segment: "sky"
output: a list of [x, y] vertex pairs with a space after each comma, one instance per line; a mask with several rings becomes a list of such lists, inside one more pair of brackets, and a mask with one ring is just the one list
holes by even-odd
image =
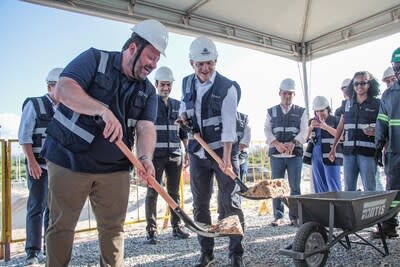
[[[14, 0], [0, 0], [0, 21], [0, 92], [0, 138], [16, 138], [21, 114], [21, 105], [26, 97], [43, 95], [46, 91], [45, 78], [49, 70], [55, 67], [63, 67], [80, 53], [92, 47], [104, 50], [119, 51], [126, 40], [130, 36], [132, 24], [113, 21], [46, 7]], [[219, 55], [216, 68], [218, 72], [240, 84], [242, 91], [242, 95], [238, 110], [249, 115], [253, 139], [264, 140], [263, 127], [267, 108], [279, 103], [279, 83], [286, 78], [293, 78], [296, 83], [295, 104], [304, 106], [304, 98], [302, 90], [300, 74], [301, 66], [294, 61], [245, 48], [216, 42]], [[310, 92], [310, 104], [315, 96], [320, 95], [326, 96], [331, 102], [334, 110], [340, 104], [342, 97], [340, 86], [344, 78], [351, 78], [354, 73], [361, 70], [368, 70], [380, 80], [384, 71], [390, 64], [390, 57], [394, 49], [400, 46], [400, 33], [315, 60], [307, 64]], [[181, 99], [181, 79], [193, 72], [188, 59], [189, 47], [194, 37], [191, 37], [170, 33], [168, 47], [166, 51], [167, 57], [162, 56], [157, 66], [167, 66], [171, 68], [175, 76], [171, 97]], [[154, 72], [149, 75], [150, 82], [154, 82]], [[381, 90], [385, 87], [382, 83]]]

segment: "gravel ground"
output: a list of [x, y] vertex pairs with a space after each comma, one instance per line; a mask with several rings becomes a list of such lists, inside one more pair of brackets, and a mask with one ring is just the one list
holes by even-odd
[[[272, 215], [258, 215], [260, 201], [244, 200], [242, 205], [245, 216], [246, 227], [243, 244], [245, 250], [244, 261], [247, 267], [282, 266], [294, 266], [291, 258], [279, 254], [279, 249], [283, 248], [292, 243], [298, 228], [290, 226], [273, 227], [268, 224], [273, 220]], [[159, 267], [192, 266], [200, 254], [196, 236], [193, 232], [188, 240], [177, 240], [172, 237], [170, 228], [161, 231], [159, 235], [160, 242], [156, 245], [148, 245], [143, 243], [146, 235], [145, 228], [145, 223], [138, 223], [125, 226], [125, 266]], [[347, 250], [339, 244], [334, 245], [330, 251], [326, 266], [346, 267], [351, 266], [400, 266], [400, 238], [387, 240], [390, 256], [383, 257], [371, 247], [359, 245], [353, 245], [351, 249]], [[96, 231], [76, 233], [71, 262], [69, 266], [98, 266], [99, 252]], [[212, 266], [229, 266], [228, 251], [228, 238], [224, 237], [215, 239], [215, 255], [216, 261]], [[11, 244], [12, 258], [9, 262], [0, 261], [0, 266], [23, 266], [25, 261], [24, 242]], [[137, 209], [144, 210], [144, 204], [145, 188], [132, 186], [131, 191], [132, 204], [128, 208], [129, 214], [136, 214]], [[190, 188], [185, 186], [185, 209], [190, 215], [191, 197]], [[302, 192], [306, 194], [309, 190], [309, 178], [302, 182]], [[359, 232], [359, 234], [369, 240], [369, 235], [373, 228], [369, 228]], [[159, 200], [159, 215], [164, 211], [165, 204]], [[140, 201], [135, 203], [135, 194], [138, 194]], [[381, 246], [380, 241], [373, 241], [375, 245]], [[216, 203], [214, 194], [212, 201], [212, 207]], [[44, 266], [44, 256], [41, 262], [38, 266]], [[159, 221], [160, 227], [163, 222]]]
[[[186, 240], [173, 240], [170, 227], [164, 230], [159, 234], [160, 243], [156, 245], [143, 245], [145, 238], [144, 223], [126, 226], [125, 253], [125, 266], [192, 266], [199, 255], [199, 248], [195, 234]], [[279, 254], [279, 249], [291, 243], [298, 228], [290, 226], [272, 227], [268, 225], [272, 219], [272, 215], [258, 215], [258, 205], [250, 204], [247, 200], [243, 205], [246, 218], [246, 229], [243, 244], [245, 249], [244, 260], [246, 266], [254, 267], [269, 266], [293, 266], [292, 259]], [[383, 258], [378, 252], [367, 246], [355, 245], [349, 250], [345, 250], [341, 245], [337, 244], [331, 249], [326, 266], [400, 266], [400, 239], [388, 239], [390, 255]], [[96, 232], [77, 234], [70, 266], [98, 266], [98, 243], [96, 239]], [[215, 246], [216, 263], [212, 266], [229, 266], [229, 261], [227, 253], [228, 238], [217, 238]], [[1, 261], [0, 266], [23, 266], [24, 260], [23, 247], [20, 243], [20, 252], [12, 256], [12, 260], [6, 263]], [[374, 229], [370, 228], [360, 232], [361, 235], [369, 239], [369, 232]], [[373, 243], [379, 245], [379, 240]]]

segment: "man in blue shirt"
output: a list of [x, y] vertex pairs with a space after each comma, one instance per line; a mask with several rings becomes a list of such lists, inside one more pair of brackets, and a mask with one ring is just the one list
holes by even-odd
[[[54, 89], [58, 81], [62, 68], [54, 68], [49, 73], [46, 79], [48, 93], [45, 96], [28, 98], [24, 102], [18, 136], [20, 144], [24, 152], [26, 158], [27, 176], [27, 180], [29, 192], [27, 203], [26, 226], [26, 239], [25, 250], [27, 254], [26, 265], [33, 265], [39, 263], [39, 254], [41, 250], [42, 228], [46, 231], [49, 223], [49, 211], [47, 207], [48, 183], [47, 167], [44, 158], [40, 155], [46, 136], [45, 131], [57, 107], [57, 102], [54, 96]], [[45, 243], [42, 247], [45, 255]]]
[[122, 140], [128, 147], [132, 147], [136, 135], [137, 154], [145, 169], [139, 176], [143, 179], [154, 174], [154, 168], [151, 160], [156, 138], [154, 123], [157, 109], [157, 98], [155, 89], [146, 78], [156, 67], [161, 54], [164, 54], [168, 39], [168, 34], [164, 25], [154, 20], [146, 20], [139, 23], [132, 29], [133, 33], [123, 47], [122, 52], [108, 52], [92, 48], [84, 52], [68, 64], [62, 74], [58, 85], [55, 90], [55, 95], [60, 104], [47, 130], [48, 137], [43, 150], [49, 172], [49, 196], [50, 224], [46, 235], [47, 247], [47, 257], [46, 266], [52, 267], [67, 266], [70, 261], [75, 229], [82, 208], [88, 196], [95, 215], [99, 234], [100, 258], [100, 266], [124, 266], [124, 245], [123, 230], [129, 195], [129, 178], [130, 162], [113, 142]]

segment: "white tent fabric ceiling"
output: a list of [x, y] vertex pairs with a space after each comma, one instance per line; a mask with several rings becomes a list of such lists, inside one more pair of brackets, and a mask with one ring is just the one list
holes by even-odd
[[323, 56], [392, 34], [400, 31], [400, 0], [268, 0], [146, 0], [24, 0], [29, 2], [95, 16], [132, 23], [148, 18], [154, 18], [160, 20], [173, 32], [190, 35], [197, 35], [204, 34], [220, 41], [250, 48], [299, 61], [311, 60]]

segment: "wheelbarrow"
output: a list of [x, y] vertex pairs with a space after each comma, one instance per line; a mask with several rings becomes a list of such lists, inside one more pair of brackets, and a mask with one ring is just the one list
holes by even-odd
[[[287, 256], [292, 257], [295, 266], [302, 266], [317, 267], [325, 265], [331, 247], [338, 243], [347, 249], [351, 249], [351, 244], [357, 244], [370, 246], [384, 256], [390, 255], [382, 229], [382, 222], [394, 216], [400, 209], [400, 204], [395, 207], [391, 207], [392, 202], [399, 190], [394, 190], [382, 192], [362, 192], [358, 191], [334, 192], [293, 196], [288, 197], [289, 205], [297, 210], [300, 226], [291, 245], [279, 250], [280, 254]], [[377, 225], [382, 241], [383, 249], [376, 246], [356, 232], [372, 226]], [[357, 241], [351, 241], [349, 237], [351, 235], [358, 237]]]

